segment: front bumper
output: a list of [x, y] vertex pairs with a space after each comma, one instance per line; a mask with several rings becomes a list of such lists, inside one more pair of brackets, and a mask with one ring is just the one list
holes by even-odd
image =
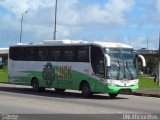
[[137, 91], [138, 89], [138, 85], [134, 86], [129, 86], [125, 87], [111, 86], [106, 86], [105, 91], [106, 93], [113, 94], [121, 94], [126, 93], [124, 94], [130, 93], [134, 91]]

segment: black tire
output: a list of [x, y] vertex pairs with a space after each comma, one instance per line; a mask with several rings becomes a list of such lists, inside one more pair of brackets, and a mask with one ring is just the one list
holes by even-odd
[[61, 93], [59, 92], [64, 92], [66, 90], [64, 89], [55, 88], [55, 91]]
[[87, 84], [86, 82], [82, 84], [81, 87], [82, 95], [84, 98], [88, 98], [91, 97], [92, 93], [90, 92], [90, 88], [88, 82]]
[[32, 87], [34, 92], [44, 92], [45, 90], [45, 88], [43, 87], [39, 87], [39, 84], [38, 79], [34, 78], [32, 82]]
[[115, 98], [119, 95], [117, 94], [110, 94], [109, 95], [111, 98]]
[[45, 91], [45, 87], [40, 87], [39, 90], [40, 92], [44, 92]]

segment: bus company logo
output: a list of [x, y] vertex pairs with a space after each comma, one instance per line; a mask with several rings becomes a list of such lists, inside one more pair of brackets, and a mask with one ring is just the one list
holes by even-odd
[[45, 66], [42, 73], [43, 78], [45, 81], [47, 86], [51, 86], [52, 84], [55, 79], [55, 71], [53, 66], [49, 61]]
[[66, 66], [58, 66], [56, 67], [56, 71], [59, 71], [59, 74], [58, 72], [56, 77], [59, 78], [72, 78], [72, 66], [68, 66], [64, 65]]

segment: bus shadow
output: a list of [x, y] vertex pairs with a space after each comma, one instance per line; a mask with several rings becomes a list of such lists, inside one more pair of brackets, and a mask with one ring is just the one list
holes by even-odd
[[[79, 98], [83, 99], [82, 95], [81, 94], [81, 93], [72, 92], [68, 91], [63, 92], [59, 93], [61, 92], [57, 92], [52, 89], [48, 89], [43, 92], [35, 92], [31, 89], [33, 88], [24, 88], [8, 87], [4, 87], [0, 86], [0, 91], [12, 93], [16, 93], [29, 95], [42, 96], [56, 98], [73, 99], [71, 98], [76, 99], [76, 98], [79, 99]], [[105, 99], [112, 100], [110, 99], [114, 100], [125, 99], [129, 99], [125, 97], [121, 97], [111, 98], [109, 96], [103, 95], [95, 94], [89, 98], [85, 98], [88, 99], [92, 99], [103, 100]]]

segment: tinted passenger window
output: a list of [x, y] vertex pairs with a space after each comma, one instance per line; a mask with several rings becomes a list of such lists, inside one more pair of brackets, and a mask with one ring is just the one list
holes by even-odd
[[48, 59], [48, 48], [46, 47], [41, 47], [37, 49], [36, 48], [37, 54], [37, 60], [40, 61], [47, 61]]
[[62, 61], [66, 61], [73, 62], [75, 61], [75, 47], [63, 47], [62, 49], [63, 53], [62, 57]]
[[23, 60], [35, 61], [37, 59], [36, 54], [37, 56], [36, 52], [36, 48], [29, 47], [25, 47], [27, 48], [24, 48], [24, 56], [25, 54], [24, 58], [26, 58]]
[[49, 50], [50, 54], [49, 55], [49, 59], [53, 61], [61, 61], [61, 47], [54, 47], [50, 49]]
[[73, 62], [89, 62], [89, 46], [70, 46], [56, 47], [58, 46], [49, 47], [45, 46], [41, 47], [36, 46], [38, 47], [11, 47], [10, 50], [10, 55], [9, 55], [11, 59], [15, 60], [32, 61], [56, 61]]
[[19, 60], [23, 59], [24, 55], [23, 50], [23, 48], [19, 47], [12, 47], [10, 48], [9, 57], [13, 60]]
[[75, 48], [77, 49], [76, 52], [77, 53], [76, 60], [78, 62], [89, 62], [89, 47], [87, 46], [83, 46]]

